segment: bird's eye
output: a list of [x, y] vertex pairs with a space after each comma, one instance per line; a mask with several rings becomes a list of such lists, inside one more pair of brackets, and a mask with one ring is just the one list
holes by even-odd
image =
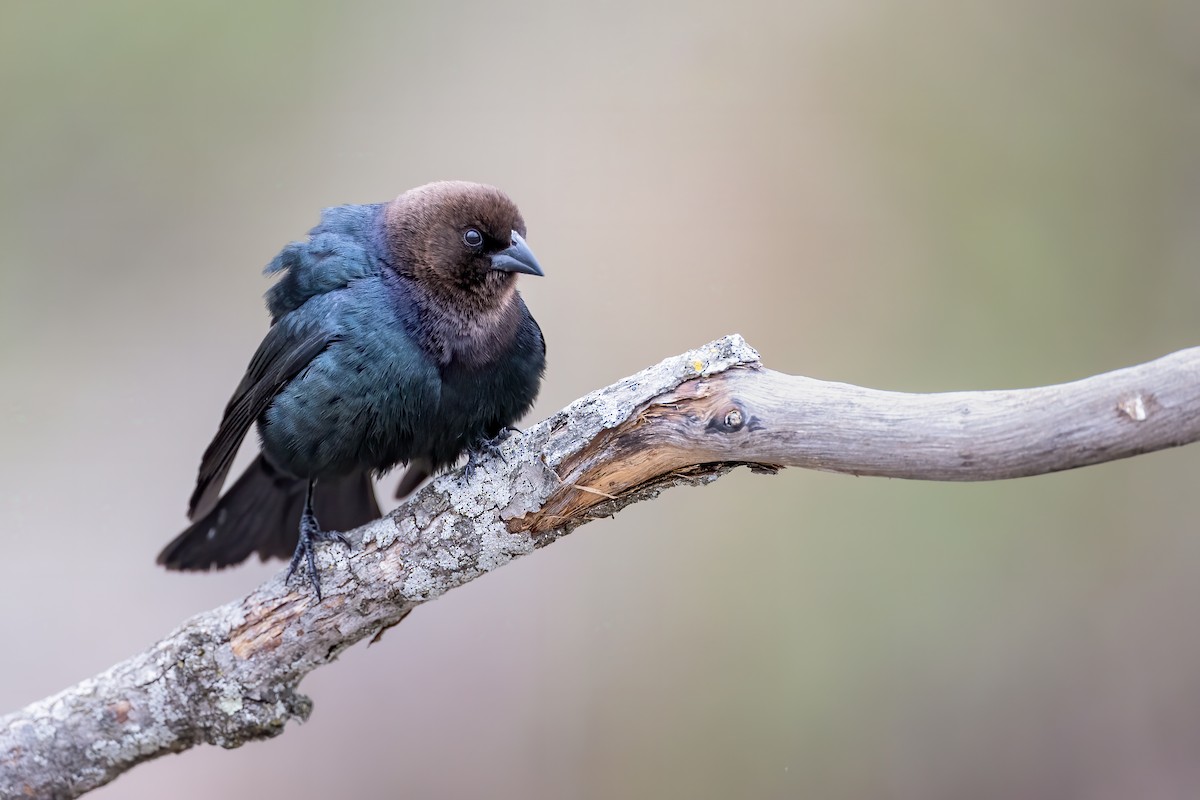
[[474, 228], [468, 228], [463, 234], [462, 239], [465, 245], [473, 249], [481, 247], [484, 241], [484, 238], [480, 231]]

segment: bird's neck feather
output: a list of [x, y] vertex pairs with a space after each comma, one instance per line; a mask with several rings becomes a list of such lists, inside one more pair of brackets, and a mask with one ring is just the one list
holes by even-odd
[[495, 360], [511, 343], [521, 323], [521, 304], [514, 282], [509, 282], [499, 295], [486, 299], [492, 302], [468, 302], [460, 293], [448, 298], [435, 289], [412, 281], [412, 294], [421, 336], [435, 359], [443, 367], [455, 360], [469, 366], [480, 366]]

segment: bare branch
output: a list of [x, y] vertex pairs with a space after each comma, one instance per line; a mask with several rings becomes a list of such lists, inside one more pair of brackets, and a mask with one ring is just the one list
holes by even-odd
[[319, 605], [303, 582], [285, 587], [279, 575], [240, 600], [191, 619], [150, 649], [82, 683], [0, 719], [0, 796], [71, 798], [106, 783], [139, 762], [205, 742], [230, 747], [279, 734], [289, 719], [307, 717], [312, 704], [295, 690], [303, 677], [364, 637], [379, 635], [422, 603], [548, 543], [591, 519], [612, 514], [673, 484], [708, 482], [739, 463], [767, 472], [791, 465], [856, 474], [935, 480], [991, 480], [1058, 471], [1188, 443], [1200, 438], [1200, 348], [1181, 351], [1153, 362], [1062, 385], [1022, 390], [918, 395], [884, 392], [781, 374], [760, 367], [757, 354], [739, 336], [731, 336], [669, 360], [585, 397], [503, 445], [503, 456], [483, 462], [469, 486], [456, 474], [440, 477], [388, 517], [353, 532], [354, 552], [324, 547], [317, 559], [327, 597]]

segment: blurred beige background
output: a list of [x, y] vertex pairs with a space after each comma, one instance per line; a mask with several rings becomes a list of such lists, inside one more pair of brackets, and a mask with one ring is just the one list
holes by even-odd
[[[199, 457], [266, 323], [259, 270], [286, 241], [302, 237], [326, 204], [379, 201], [434, 178], [495, 182], [519, 200], [547, 277], [521, 285], [549, 340], [550, 371], [534, 419], [649, 363], [730, 332], [742, 332], [774, 369], [904, 391], [1016, 387], [1067, 380], [1149, 359], [1196, 343], [1200, 248], [1200, 7], [1183, 1], [915, 2], [441, 3], [74, 3], [0, 3], [0, 528], [0, 711], [14, 710], [140, 650], [190, 615], [247, 592], [279, 564], [182, 577], [154, 567], [156, 551], [180, 529]], [[743, 473], [635, 507], [424, 607], [372, 648], [359, 646], [302, 685], [317, 703], [310, 721], [273, 740], [228, 752], [206, 747], [144, 765], [93, 795], [98, 798], [320, 797], [541, 798], [1184, 798], [1200, 793], [1200, 534], [1194, 516], [1200, 449], [1193, 447], [1065, 474], [987, 485], [934, 485], [789, 471], [772, 479]]]

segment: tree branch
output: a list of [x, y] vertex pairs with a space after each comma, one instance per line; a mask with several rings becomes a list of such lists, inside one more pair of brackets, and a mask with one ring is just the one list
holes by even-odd
[[1184, 350], [1149, 363], [1066, 384], [1022, 390], [933, 394], [892, 393], [786, 375], [761, 368], [757, 353], [738, 336], [729, 336], [588, 395], [503, 445], [503, 457], [484, 461], [469, 486], [456, 473], [437, 479], [386, 518], [353, 532], [354, 549], [323, 547], [317, 560], [326, 597], [319, 605], [305, 583], [284, 584], [279, 574], [244, 598], [190, 619], [153, 647], [88, 680], [0, 719], [0, 796], [72, 798], [102, 785], [142, 761], [205, 742], [230, 747], [280, 734], [289, 718], [307, 718], [312, 703], [295, 689], [308, 672], [335, 659], [342, 650], [399, 622], [416, 606], [555, 540], [595, 517], [608, 516], [673, 484], [709, 482], [740, 463], [768, 472], [790, 465], [853, 474], [934, 480], [992, 480], [1059, 471], [1188, 443], [1200, 438], [1200, 348]]

